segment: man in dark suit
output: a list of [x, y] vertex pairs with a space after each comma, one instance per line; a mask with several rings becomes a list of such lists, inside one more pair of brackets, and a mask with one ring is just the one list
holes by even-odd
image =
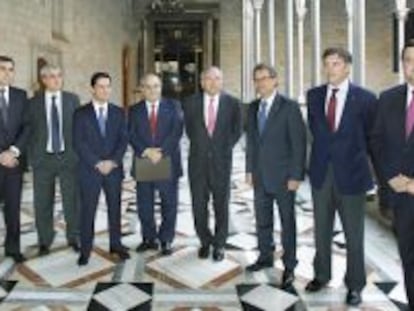
[[315, 238], [316, 253], [314, 260], [314, 279], [306, 285], [306, 290], [310, 292], [318, 291], [328, 283], [331, 277], [331, 247], [333, 232], [334, 215], [337, 210], [345, 232], [347, 255], [347, 266], [345, 278], [345, 283], [348, 289], [346, 301], [349, 305], [358, 305], [361, 301], [361, 292], [366, 283], [366, 278], [364, 260], [364, 218], [365, 194], [373, 185], [368, 156], [368, 139], [372, 126], [376, 105], [376, 98], [374, 94], [349, 82], [349, 76], [352, 60], [350, 53], [342, 48], [327, 48], [323, 54], [324, 71], [327, 77], [327, 84], [309, 90], [307, 94], [309, 128], [313, 137], [309, 171], [314, 206]]
[[63, 81], [61, 68], [53, 65], [46, 65], [41, 70], [41, 77], [45, 88], [45, 92], [40, 92], [30, 100], [30, 160], [33, 171], [35, 217], [39, 243], [39, 255], [47, 255], [55, 234], [53, 216], [55, 192], [55, 180], [59, 178], [63, 204], [63, 209], [66, 225], [66, 236], [68, 243], [75, 251], [79, 251], [78, 240], [79, 229], [78, 224], [78, 193], [76, 189], [76, 173], [77, 156], [73, 149], [72, 128], [73, 115], [76, 108], [80, 106], [78, 97], [71, 93], [62, 91]]
[[22, 188], [24, 165], [24, 156], [28, 139], [29, 130], [28, 125], [28, 113], [27, 96], [25, 91], [11, 86], [13, 82], [15, 73], [15, 65], [14, 60], [7, 56], [1, 56], [0, 57], [0, 200], [4, 203], [3, 210], [6, 227], [5, 250], [5, 255], [13, 258], [15, 262], [19, 263], [24, 261], [25, 259], [20, 250], [20, 204]]
[[110, 240], [110, 252], [116, 254], [122, 260], [129, 258], [128, 249], [121, 244], [121, 184], [124, 176], [123, 169], [123, 158], [128, 142], [127, 126], [123, 110], [114, 104], [109, 102], [111, 91], [111, 78], [109, 74], [104, 72], [98, 72], [92, 75], [91, 82], [93, 101], [77, 109], [74, 116], [73, 127], [74, 132], [73, 137], [74, 148], [79, 158], [78, 166], [81, 204], [80, 211], [81, 216], [80, 225], [81, 248], [78, 265], [87, 265], [92, 247], [94, 234], [94, 222], [99, 196], [102, 188], [105, 194], [108, 212]]
[[246, 167], [246, 181], [254, 187], [254, 203], [259, 252], [259, 256], [256, 262], [247, 267], [247, 271], [257, 271], [267, 267], [272, 267], [274, 263], [274, 251], [273, 224], [274, 218], [273, 211], [275, 199], [278, 205], [282, 231], [282, 244], [284, 252], [282, 259], [285, 269], [282, 278], [282, 288], [289, 288], [294, 280], [294, 270], [297, 264], [296, 253], [296, 224], [294, 203], [296, 191], [304, 177], [304, 171], [306, 151], [306, 130], [298, 104], [282, 95], [277, 90], [278, 83], [277, 74], [274, 68], [265, 64], [258, 64], [254, 70], [254, 80], [256, 91], [261, 97], [250, 104], [248, 112], [247, 147]]
[[406, 83], [396, 86], [381, 93], [379, 99], [378, 109], [372, 134], [372, 148], [374, 152], [377, 169], [388, 183], [391, 189], [388, 199], [393, 208], [394, 216], [394, 223], [404, 274], [406, 290], [409, 304], [409, 310], [414, 310], [414, 183], [414, 135], [413, 131], [414, 117], [414, 40], [409, 40], [402, 52], [402, 62]]
[[[223, 77], [221, 70], [216, 67], [212, 67], [202, 72], [201, 81], [202, 93], [197, 93], [186, 100], [184, 104], [185, 125], [190, 144], [188, 168], [193, 210], [194, 221], [197, 234], [200, 240], [201, 244], [198, 254], [199, 258], [207, 258], [210, 253], [210, 246], [213, 245], [213, 260], [220, 261], [224, 259], [224, 249], [228, 233], [229, 213], [228, 209], [230, 192], [230, 179], [232, 167], [232, 151], [241, 134], [241, 113], [239, 100], [222, 91]], [[209, 219], [208, 204], [212, 195], [215, 220], [215, 227], [214, 234], [209, 230]]]
[[[156, 164], [164, 157], [170, 157], [171, 163], [171, 173], [169, 179], [156, 181], [137, 181], [137, 202], [138, 214], [141, 224], [142, 242], [137, 248], [137, 252], [142, 252], [151, 249], [158, 249], [158, 240], [161, 244], [161, 255], [170, 255], [172, 251], [172, 243], [174, 238], [177, 212], [178, 196], [178, 180], [182, 173], [180, 148], [179, 144], [183, 129], [182, 116], [178, 102], [172, 100], [161, 98], [162, 82], [156, 74], [146, 74], [141, 81], [141, 86], [144, 98], [130, 109], [129, 116], [129, 126], [130, 142], [137, 157], [150, 159], [152, 163]], [[157, 229], [154, 217], [154, 207], [155, 191], [158, 191], [161, 199], [161, 211], [162, 221], [159, 229]]]

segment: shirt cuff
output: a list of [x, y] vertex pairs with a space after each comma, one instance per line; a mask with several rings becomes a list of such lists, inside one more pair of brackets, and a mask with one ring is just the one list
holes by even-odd
[[15, 146], [13, 145], [9, 147], [9, 149], [15, 156], [17, 159], [21, 154], [20, 150]]

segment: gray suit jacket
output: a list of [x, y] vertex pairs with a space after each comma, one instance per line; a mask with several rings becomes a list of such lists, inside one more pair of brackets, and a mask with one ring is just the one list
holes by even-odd
[[[47, 150], [46, 152], [48, 136], [47, 117], [45, 105], [45, 92], [41, 92], [29, 100], [30, 112], [30, 136], [29, 159], [30, 163], [34, 169], [40, 167], [47, 166], [46, 156]], [[62, 156], [67, 165], [71, 167], [75, 166], [77, 162], [77, 156], [73, 149], [72, 140], [72, 132], [73, 117], [75, 109], [80, 106], [80, 102], [78, 96], [72, 93], [62, 91], [62, 111], [63, 133], [65, 151]]]
[[246, 162], [246, 169], [247, 173], [252, 173], [255, 185], [260, 180], [260, 184], [264, 186], [267, 192], [274, 193], [285, 189], [288, 179], [299, 180], [303, 180], [305, 169], [306, 145], [306, 129], [297, 103], [279, 94], [275, 98], [267, 117], [266, 124], [262, 135], [259, 134], [257, 117], [260, 100], [253, 101], [250, 105], [248, 112], [248, 120]]

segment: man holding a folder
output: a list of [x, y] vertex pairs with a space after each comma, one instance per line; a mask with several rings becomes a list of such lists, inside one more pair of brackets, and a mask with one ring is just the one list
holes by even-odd
[[[179, 143], [183, 129], [182, 117], [178, 103], [172, 100], [161, 98], [162, 82], [156, 74], [147, 74], [141, 80], [144, 99], [132, 107], [129, 114], [129, 126], [130, 142], [134, 150], [134, 169], [133, 173], [137, 182], [137, 201], [138, 215], [141, 222], [141, 227], [143, 242], [136, 248], [137, 252], [142, 252], [148, 250], [157, 250], [160, 241], [162, 255], [170, 255], [172, 251], [172, 242], [174, 237], [176, 220], [178, 195], [178, 179], [182, 174], [181, 157]], [[157, 189], [161, 199], [161, 211], [162, 221], [158, 230], [154, 216], [154, 197]]]

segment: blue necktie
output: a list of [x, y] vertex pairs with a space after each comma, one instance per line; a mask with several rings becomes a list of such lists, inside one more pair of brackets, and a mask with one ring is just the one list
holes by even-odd
[[105, 136], [106, 128], [106, 122], [104, 114], [104, 108], [100, 106], [98, 116], [98, 120], [100, 131], [102, 136]]
[[56, 96], [53, 95], [51, 98], [52, 100], [51, 115], [52, 145], [52, 152], [57, 153], [61, 151], [61, 145], [60, 128], [60, 124], [58, 110], [56, 103]]
[[258, 116], [258, 125], [259, 133], [261, 136], [265, 127], [267, 117], [266, 112], [267, 102], [264, 100], [263, 99], [260, 103], [259, 111]]

